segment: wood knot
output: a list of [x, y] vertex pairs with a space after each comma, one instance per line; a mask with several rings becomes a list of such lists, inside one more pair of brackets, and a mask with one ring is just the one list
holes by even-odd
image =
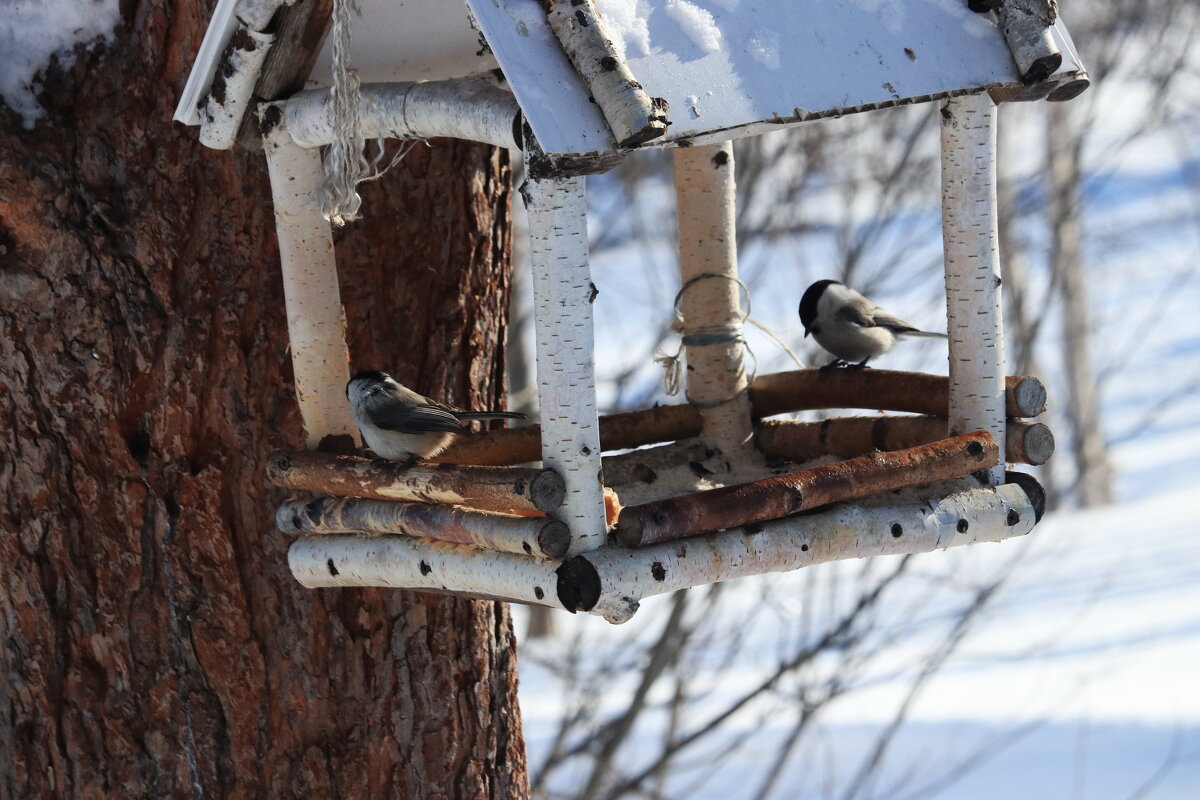
[[618, 67], [618, 61], [612, 56], [605, 56], [600, 60], [600, 64], [603, 69], [607, 71], [615, 71]]

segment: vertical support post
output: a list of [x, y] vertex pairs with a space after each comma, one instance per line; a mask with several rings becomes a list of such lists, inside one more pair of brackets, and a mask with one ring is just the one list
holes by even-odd
[[566, 483], [567, 497], [557, 516], [571, 528], [570, 555], [604, 546], [607, 537], [600, 441], [595, 397], [593, 311], [596, 289], [590, 276], [584, 177], [527, 179], [521, 190], [527, 208], [534, 296], [537, 378], [544, 466], [558, 470]]
[[686, 375], [688, 400], [700, 410], [704, 421], [702, 435], [728, 456], [747, 456], [753, 451], [749, 444], [753, 434], [742, 335], [743, 314], [737, 264], [735, 178], [732, 143], [676, 149], [674, 155], [683, 338], [688, 368]]
[[[305, 149], [294, 144], [281, 121], [264, 135], [264, 147], [268, 165], [279, 246], [294, 380], [308, 448], [346, 449], [355, 440], [356, 426], [344, 391], [349, 375], [349, 361], [345, 335], [345, 319], [341, 301], [330, 225], [318, 208], [323, 171], [319, 149]], [[348, 436], [348, 441], [336, 444], [326, 438]]]
[[[952, 98], [943, 104], [941, 115], [942, 175], [942, 206], [949, 345], [949, 436], [984, 429], [996, 437], [1001, 453], [1005, 452], [1005, 365], [1003, 348], [996, 178], [996, 106], [987, 93]], [[992, 485], [1003, 483], [1004, 463], [990, 469]]]

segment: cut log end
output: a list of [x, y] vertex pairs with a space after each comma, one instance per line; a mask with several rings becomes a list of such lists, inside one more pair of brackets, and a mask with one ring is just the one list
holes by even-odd
[[1046, 411], [1047, 395], [1046, 388], [1039, 379], [1032, 377], [1023, 377], [1010, 385], [1009, 395], [1014, 407], [1009, 409], [1009, 415], [1024, 418], [1035, 417]]
[[613, 533], [619, 543], [627, 547], [637, 547], [642, 544], [643, 534], [643, 526], [641, 517], [634, 511], [630, 510], [619, 517]]
[[566, 555], [571, 541], [570, 530], [566, 524], [557, 520], [548, 520], [538, 533], [538, 544], [542, 552], [547, 556], [553, 558], [560, 558]]
[[1005, 483], [1018, 485], [1028, 498], [1034, 510], [1036, 522], [1040, 522], [1046, 510], [1047, 498], [1045, 490], [1037, 480], [1030, 474], [1010, 471], [1005, 473]]
[[1090, 77], [1085, 73], [1077, 73], [1075, 77], [1058, 85], [1047, 94], [1046, 100], [1052, 102], [1063, 102], [1071, 100], [1078, 96], [1090, 87]]
[[561, 507], [566, 498], [566, 486], [563, 477], [553, 470], [544, 468], [534, 479], [529, 488], [531, 498], [537, 508], [544, 512], [551, 512]]
[[565, 609], [574, 613], [578, 611], [591, 611], [598, 601], [601, 593], [601, 582], [596, 568], [585, 557], [577, 556], [564, 562], [556, 569], [557, 579], [557, 593], [560, 601]]
[[1032, 423], [1025, 429], [1022, 441], [1022, 448], [1028, 464], [1038, 466], [1047, 463], [1054, 453], [1056, 444], [1053, 433], [1049, 427], [1041, 423]]
[[1028, 86], [1044, 82], [1062, 66], [1062, 54], [1057, 52], [1042, 56], [1033, 61], [1021, 78], [1022, 83]]

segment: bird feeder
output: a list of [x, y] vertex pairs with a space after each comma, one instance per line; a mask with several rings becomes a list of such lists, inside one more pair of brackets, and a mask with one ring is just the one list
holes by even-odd
[[[996, 107], [1001, 101], [1068, 100], [1088, 86], [1088, 76], [1052, 3], [1035, 0], [914, 0], [902, 4], [771, 0], [742, 4], [650, 1], [641, 20], [624, 0], [362, 0], [362, 17], [351, 16], [349, 0], [220, 0], [176, 114], [214, 148], [263, 147], [272, 185], [296, 387], [310, 452], [274, 454], [269, 467], [271, 482], [299, 492], [278, 509], [278, 526], [298, 536], [288, 555], [293, 573], [304, 586], [388, 586], [504, 599], [627, 620], [642, 598], [691, 586], [851, 557], [920, 552], [1026, 534], [1043, 513], [1044, 496], [1032, 477], [1006, 471], [1006, 463], [1042, 464], [1054, 450], [1049, 429], [1029, 420], [1043, 411], [1047, 393], [1034, 377], [1005, 377], [995, 181]], [[456, 137], [508, 148], [524, 155], [535, 307], [539, 424], [462, 438], [436, 461], [412, 467], [314, 451], [328, 437], [356, 437], [344, 390], [349, 368], [329, 221], [321, 214], [322, 147], [341, 142], [350, 121], [368, 138]], [[743, 362], [741, 285], [737, 275], [732, 140], [841, 115], [918, 102], [941, 103], [943, 232], [949, 340], [949, 377], [884, 371], [797, 371], [749, 378]], [[598, 418], [594, 382], [593, 314], [584, 179], [652, 147], [674, 150], [686, 403]], [[766, 419], [789, 411], [859, 407], [908, 413], [804, 423]], [[351, 62], [362, 89], [338, 83]], [[332, 20], [339, 47], [321, 46]]]

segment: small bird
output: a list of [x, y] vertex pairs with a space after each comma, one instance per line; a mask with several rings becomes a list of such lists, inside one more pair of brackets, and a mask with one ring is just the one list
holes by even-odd
[[359, 428], [368, 446], [379, 456], [386, 459], [407, 461], [410, 465], [438, 454], [450, 444], [456, 435], [467, 430], [464, 422], [475, 420], [502, 419], [525, 419], [525, 414], [502, 411], [462, 411], [451, 406], [434, 401], [403, 386], [387, 374], [379, 371], [363, 371], [354, 375], [347, 384], [346, 393]]
[[886, 353], [892, 349], [898, 337], [907, 336], [938, 338], [947, 338], [946, 334], [921, 331], [914, 326], [878, 306], [858, 292], [837, 281], [825, 279], [814, 282], [804, 293], [799, 306], [799, 315], [807, 336], [811, 333], [819, 345], [836, 358], [822, 369], [841, 366], [863, 368], [870, 359]]

